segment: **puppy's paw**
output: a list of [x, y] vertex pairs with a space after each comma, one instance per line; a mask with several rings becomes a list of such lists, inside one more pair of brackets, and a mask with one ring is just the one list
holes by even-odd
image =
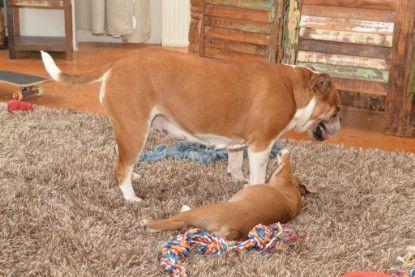
[[289, 151], [287, 147], [284, 147], [280, 149], [277, 155], [279, 156], [283, 156], [284, 155], [289, 154]]
[[139, 225], [141, 229], [146, 230], [147, 230], [148, 226], [148, 220], [146, 219], [142, 219], [144, 220], [141, 220]]
[[191, 208], [187, 205], [183, 205], [180, 210], [181, 213], [184, 212], [191, 210]]
[[281, 151], [278, 152], [276, 162], [278, 166], [282, 161], [282, 157], [285, 155], [288, 155], [289, 154], [289, 150], [285, 147], [279, 150]]
[[141, 220], [139, 225], [141, 226], [139, 227], [146, 231], [152, 233], [158, 232], [161, 230], [154, 229], [149, 226], [150, 225], [149, 222], [151, 220], [146, 219], [142, 219], [144, 220]]

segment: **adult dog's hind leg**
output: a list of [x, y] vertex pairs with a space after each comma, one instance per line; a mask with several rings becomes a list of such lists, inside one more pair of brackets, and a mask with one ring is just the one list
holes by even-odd
[[143, 112], [134, 116], [135, 120], [126, 121], [116, 120], [112, 118], [112, 120], [115, 136], [118, 147], [118, 157], [114, 169], [116, 177], [124, 198], [129, 201], [139, 201], [143, 200], [136, 196], [132, 185], [133, 169], [143, 149], [149, 133], [150, 129], [152, 116], [150, 110], [147, 114], [145, 111], [140, 111]]
[[125, 199], [129, 201], [142, 201], [135, 193], [132, 184], [133, 169], [144, 147], [151, 126], [151, 122], [157, 113], [153, 97], [149, 89], [148, 78], [139, 74], [129, 74], [125, 75], [125, 71], [133, 68], [137, 68], [137, 65], [132, 66], [127, 60], [122, 60], [114, 64], [110, 71], [104, 76], [103, 83], [101, 87], [100, 98], [101, 103], [112, 124], [116, 142], [118, 147], [118, 158], [114, 167], [114, 171], [120, 188]]
[[144, 146], [146, 138], [146, 135], [143, 135], [138, 138], [134, 138], [135, 141], [127, 144], [124, 140], [120, 139], [116, 139], [119, 146], [119, 151], [118, 158], [115, 165], [114, 169], [117, 180], [121, 190], [124, 197], [127, 201], [141, 201], [142, 199], [136, 196], [133, 188], [132, 183], [133, 170], [137, 159], [140, 155]]

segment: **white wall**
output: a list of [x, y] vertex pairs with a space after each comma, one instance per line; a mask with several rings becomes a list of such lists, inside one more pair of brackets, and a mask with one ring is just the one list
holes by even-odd
[[[20, 12], [21, 34], [27, 36], [64, 36], [64, 22], [63, 17], [64, 15], [62, 10], [32, 9], [23, 8]], [[146, 43], [157, 44], [161, 44], [161, 5], [162, 0], [151, 0], [151, 16], [152, 22], [150, 39], [146, 41]], [[120, 42], [120, 38], [115, 38], [108, 36], [97, 36], [93, 35], [88, 31], [81, 30], [77, 32], [78, 41], [83, 42], [87, 41], [90, 42], [113, 42], [117, 43]]]

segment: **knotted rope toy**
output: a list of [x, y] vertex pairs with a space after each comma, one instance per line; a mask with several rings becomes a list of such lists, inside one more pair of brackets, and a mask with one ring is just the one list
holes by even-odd
[[255, 250], [259, 251], [263, 254], [274, 252], [283, 248], [284, 244], [289, 244], [293, 242], [297, 239], [297, 232], [292, 224], [283, 224], [277, 223], [267, 226], [258, 223], [249, 233], [248, 239], [244, 241], [229, 241], [224, 237], [219, 236], [198, 228], [192, 229], [176, 237], [163, 245], [160, 254], [160, 264], [166, 271], [171, 273], [172, 276], [183, 277], [187, 276], [186, 269], [183, 264], [184, 260], [189, 254], [190, 246], [194, 245], [197, 246], [199, 254], [211, 254], [212, 256], [221, 255], [230, 251]]
[[[166, 144], [161, 144], [155, 147], [155, 149], [151, 151], [143, 152], [138, 160], [137, 164], [140, 164], [144, 162], [148, 162], [159, 161], [167, 158], [180, 159], [190, 159], [194, 160], [199, 163], [211, 163], [221, 159], [228, 159], [228, 149], [218, 149], [220, 150], [213, 149], [201, 144], [188, 142], [189, 141], [178, 141], [175, 145], [169, 148]], [[272, 159], [274, 159], [279, 151], [284, 147], [280, 142], [278, 145], [274, 144], [271, 150], [270, 157]], [[246, 148], [244, 153], [246, 154]]]

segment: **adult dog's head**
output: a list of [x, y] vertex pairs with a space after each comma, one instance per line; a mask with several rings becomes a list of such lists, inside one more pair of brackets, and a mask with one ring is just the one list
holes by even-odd
[[305, 76], [305, 79], [309, 81], [305, 86], [306, 93], [311, 99], [308, 103], [307, 108], [311, 114], [308, 120], [299, 129], [297, 125], [297, 130], [306, 131], [312, 139], [321, 141], [328, 139], [329, 135], [335, 134], [339, 131], [341, 123], [341, 109], [340, 111], [341, 102], [339, 93], [331, 79], [329, 74], [316, 72], [308, 68], [302, 68], [302, 72]]
[[313, 125], [307, 131], [310, 137], [321, 141], [327, 139], [329, 134], [331, 135], [336, 133], [339, 131], [341, 124], [341, 112], [340, 108], [341, 102], [339, 93], [329, 75], [325, 73], [313, 73], [309, 83], [309, 88], [314, 92], [316, 99], [316, 106], [311, 117], [311, 119], [315, 121]]

